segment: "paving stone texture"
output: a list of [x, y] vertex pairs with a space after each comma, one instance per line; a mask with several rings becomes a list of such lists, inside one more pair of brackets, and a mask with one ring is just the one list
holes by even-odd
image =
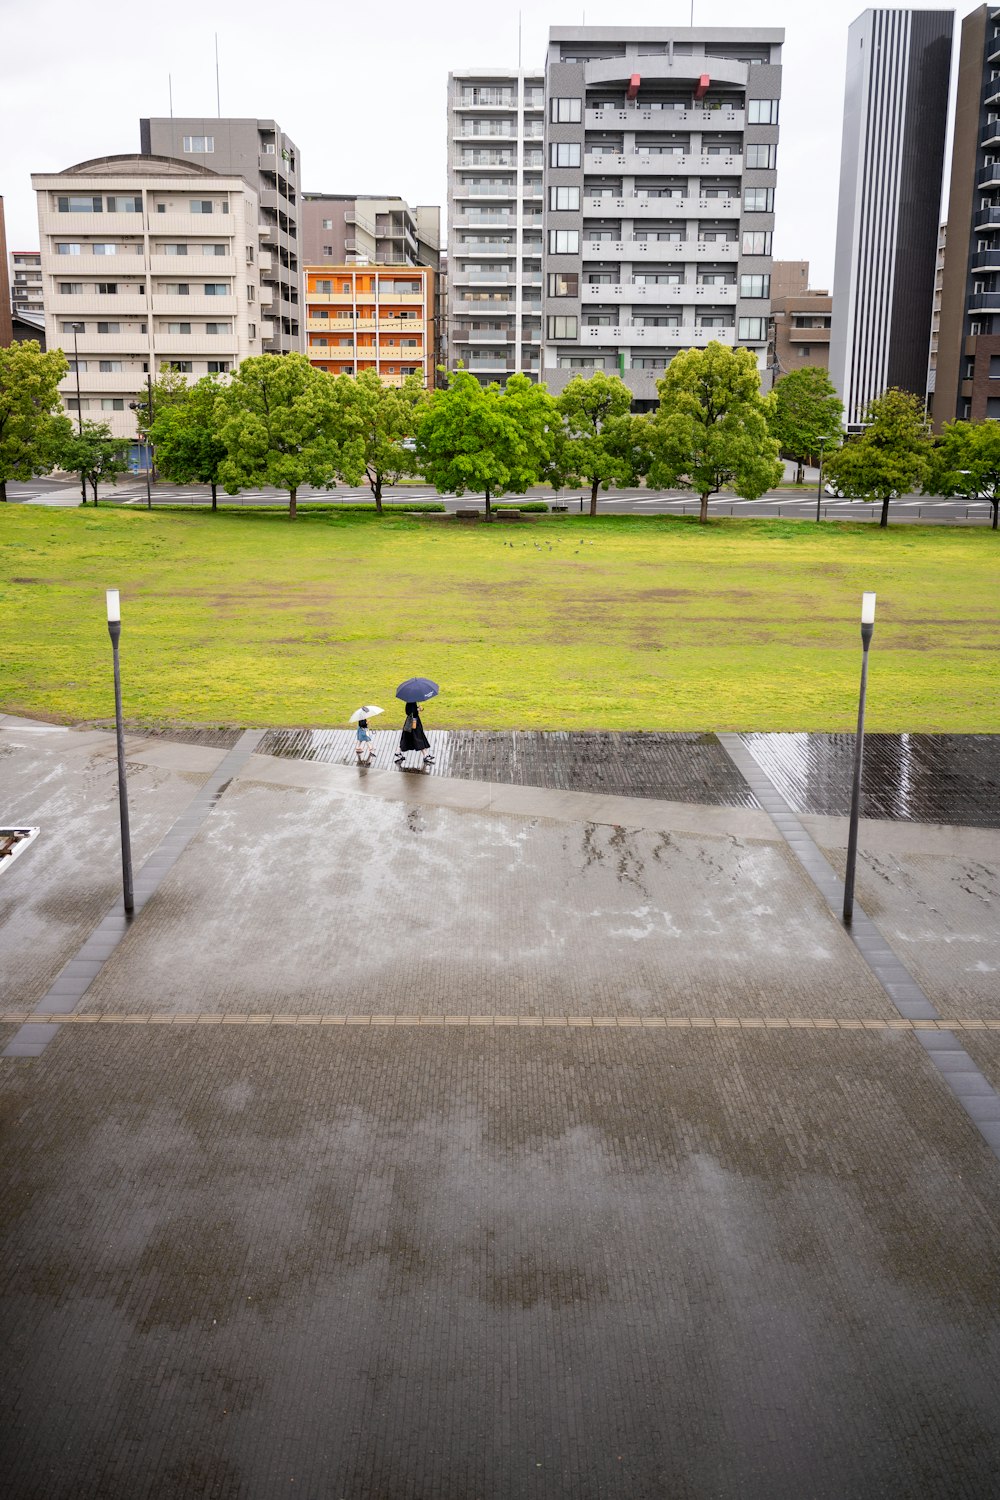
[[[0, 878], [0, 1009], [27, 1022], [0, 1024], [0, 1050], [42, 1025], [46, 1038], [0, 1061], [0, 1475], [13, 1500], [230, 1500], [295, 1494], [351, 1500], [607, 1500], [852, 1500], [992, 1496], [1000, 1473], [1000, 1164], [996, 1148], [1000, 994], [995, 974], [996, 836], [986, 829], [864, 823], [857, 897], [955, 1031], [901, 1016], [764, 810], [666, 802], [671, 776], [646, 791], [507, 788], [252, 757], [237, 774], [85, 992], [70, 1023], [50, 1027], [29, 1012], [114, 899], [119, 872], [113, 741], [105, 734], [36, 735], [0, 723], [0, 801], [43, 832]], [[130, 794], [140, 860], [186, 811], [225, 749], [137, 738], [129, 740]], [[846, 834], [843, 819], [803, 811], [801, 823], [836, 867]]]

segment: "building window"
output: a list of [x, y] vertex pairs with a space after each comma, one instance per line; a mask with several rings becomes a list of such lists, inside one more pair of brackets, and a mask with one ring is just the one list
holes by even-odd
[[119, 360], [99, 360], [99, 369], [100, 373], [120, 373], [122, 370], [122, 362]]
[[744, 231], [742, 238], [742, 254], [747, 255], [771, 255], [772, 231]]
[[66, 398], [66, 405], [69, 410], [74, 411], [89, 410], [89, 401], [85, 399], [81, 401], [76, 398]]
[[228, 294], [228, 286], [224, 283], [206, 283], [204, 286], [204, 295], [209, 296], [222, 296]]
[[163, 285], [163, 291], [165, 295], [176, 296], [186, 296], [190, 294], [190, 284], [186, 283], [167, 283]]
[[575, 369], [605, 369], [607, 361], [604, 356], [577, 357], [563, 355], [558, 358], [557, 364], [558, 368]]
[[553, 297], [575, 297], [579, 295], [579, 273], [561, 272], [549, 272], [547, 280], [548, 296]]
[[118, 283], [106, 282], [104, 283], [97, 283], [97, 293], [103, 295], [117, 295], [119, 288]]
[[554, 97], [550, 102], [550, 118], [553, 123], [579, 123], [582, 119], [582, 98], [562, 97]]
[[183, 136], [183, 152], [193, 154], [214, 154], [214, 137], [206, 135]]
[[758, 317], [743, 317], [738, 320], [738, 336], [740, 340], [755, 341], [763, 341], [766, 335], [765, 330], [766, 320]]
[[217, 204], [211, 200], [191, 200], [189, 205], [191, 214], [199, 214], [228, 213], [228, 201], [223, 200]]
[[547, 336], [551, 339], [576, 339], [578, 335], [578, 320], [576, 316], [549, 316], [547, 320]]
[[582, 158], [582, 148], [580, 142], [571, 142], [567, 143], [552, 143], [550, 147], [550, 163], [553, 167], [572, 168], [581, 166]]
[[549, 209], [556, 211], [578, 211], [580, 207], [580, 188], [575, 186], [551, 186], [549, 190]]
[[744, 210], [751, 212], [773, 212], [774, 189], [770, 188], [753, 187], [744, 189]]
[[87, 360], [80, 360], [68, 359], [68, 373], [86, 373], [88, 368]]
[[252, 322], [248, 324], [248, 336], [250, 341], [256, 341], [257, 337], [257, 327], [255, 323]]
[[141, 195], [115, 195], [107, 197], [107, 212], [112, 213], [142, 213], [142, 200]]
[[173, 334], [191, 334], [191, 322], [169, 322], [167, 326], [168, 333]]
[[124, 410], [124, 398], [101, 398], [101, 410], [115, 412]]
[[231, 331], [231, 325], [227, 322], [206, 322], [205, 327], [206, 335], [218, 335], [229, 334]]
[[76, 282], [59, 282], [59, 291], [60, 295], [80, 295], [83, 291], [83, 284]]
[[103, 202], [101, 196], [84, 196], [71, 195], [58, 197], [58, 213], [102, 213]]
[[332, 219], [323, 219], [321, 227], [325, 230], [332, 230], [333, 226], [333, 223]]
[[549, 230], [548, 251], [553, 254], [579, 254], [579, 232], [575, 230]]
[[[208, 256], [224, 256], [229, 253], [227, 245], [215, 243], [213, 244], [207, 244], [202, 246], [202, 254]], [[252, 247], [248, 246], [247, 264], [252, 264], [253, 260], [253, 254]]]
[[332, 245], [324, 245], [322, 248], [322, 253], [328, 256], [332, 256], [333, 252], [333, 248]]
[[63, 242], [56, 245], [56, 253], [59, 255], [81, 255], [81, 247], [80, 243]]
[[166, 244], [162, 247], [165, 254], [175, 256], [188, 256], [189, 246], [185, 243], [179, 244]]
[[63, 322], [61, 325], [61, 332], [66, 334], [81, 333], [86, 332], [86, 325], [83, 323], [69, 322]]
[[748, 299], [766, 298], [770, 296], [770, 275], [753, 274], [740, 276], [740, 297]]
[[209, 360], [207, 363], [208, 374], [213, 374], [228, 373], [231, 363], [227, 360]]
[[180, 373], [193, 373], [193, 362], [184, 360], [173, 360], [168, 362], [171, 369]]
[[99, 321], [97, 324], [97, 330], [98, 334], [120, 334], [122, 330], [122, 325], [118, 322], [111, 322]]
[[95, 243], [90, 246], [90, 253], [96, 256], [112, 256], [117, 254], [117, 245], [106, 243]]
[[765, 169], [771, 169], [775, 167], [776, 155], [776, 146], [772, 144], [748, 144], [745, 148], [745, 164], [746, 168]]
[[775, 99], [752, 99], [747, 102], [747, 124], [778, 124], [779, 101]]

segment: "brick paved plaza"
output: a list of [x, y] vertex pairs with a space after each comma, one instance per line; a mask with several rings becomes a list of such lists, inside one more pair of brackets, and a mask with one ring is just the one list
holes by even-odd
[[1000, 922], [1000, 835], [991, 828], [866, 821], [857, 896], [881, 937], [851, 941], [801, 861], [803, 838], [843, 865], [844, 820], [800, 812], [802, 834], [784, 835], [761, 805], [714, 805], [358, 769], [160, 739], [129, 741], [130, 794], [142, 909], [123, 935], [100, 938], [120, 881], [113, 739], [0, 719], [0, 819], [40, 826], [39, 836], [0, 876], [0, 1050], [2, 1145], [4, 1343], [0, 1451], [5, 1492], [17, 1497], [587, 1497], [979, 1497], [995, 1492], [1000, 1465]]

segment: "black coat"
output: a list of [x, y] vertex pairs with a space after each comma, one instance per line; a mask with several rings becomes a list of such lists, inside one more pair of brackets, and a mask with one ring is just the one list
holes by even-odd
[[430, 749], [429, 741], [423, 728], [418, 709], [415, 704], [407, 704], [407, 722], [413, 726], [402, 730], [400, 742], [400, 751], [405, 752], [413, 750], [425, 751]]

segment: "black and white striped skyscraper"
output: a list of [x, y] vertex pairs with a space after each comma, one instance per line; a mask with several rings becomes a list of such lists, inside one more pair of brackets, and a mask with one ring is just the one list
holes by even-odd
[[847, 424], [859, 425], [868, 402], [893, 385], [925, 398], [947, 117], [954, 12], [942, 10], [868, 9], [852, 24], [849, 33], [832, 320], [830, 374], [844, 403]]

